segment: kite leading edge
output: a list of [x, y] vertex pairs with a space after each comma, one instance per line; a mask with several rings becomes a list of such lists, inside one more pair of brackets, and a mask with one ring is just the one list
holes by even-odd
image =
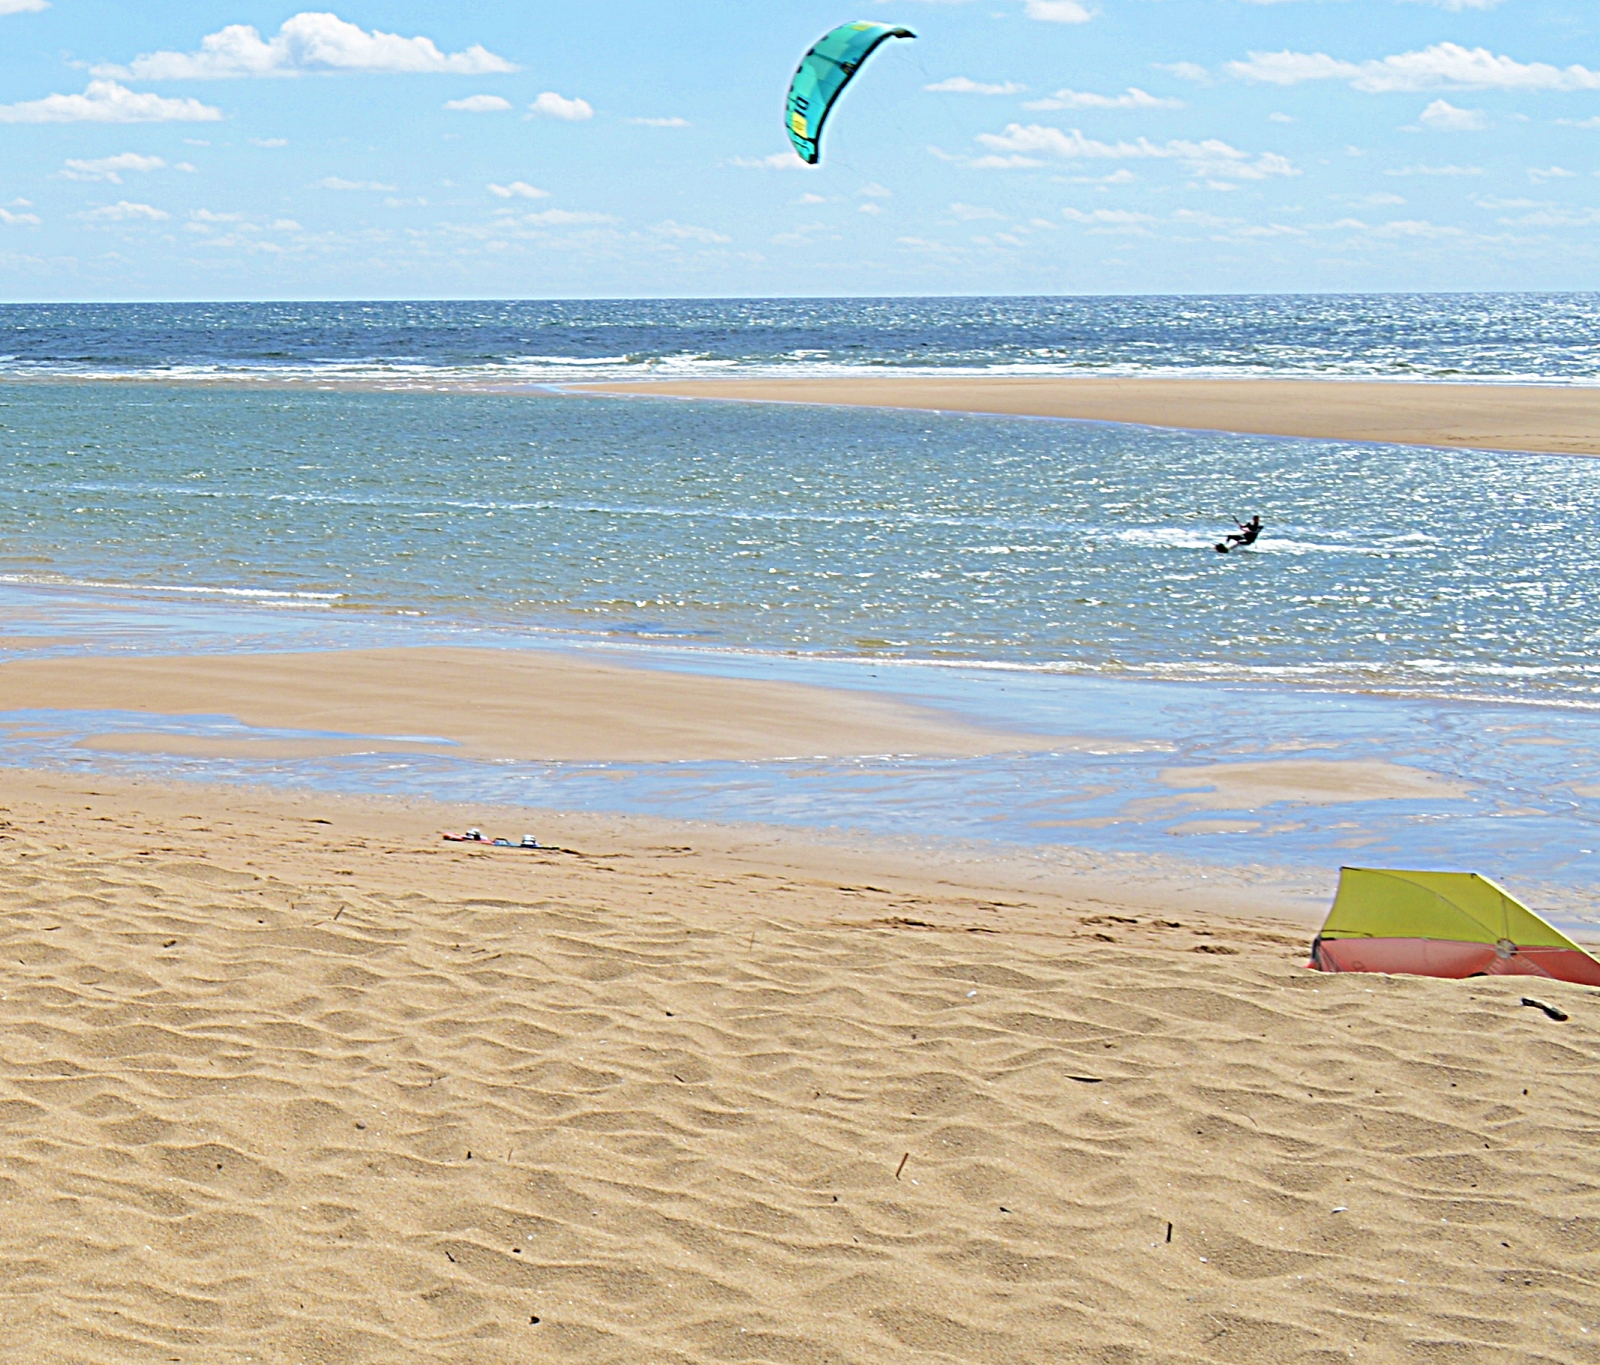
[[820, 158], [820, 142], [824, 126], [832, 107], [867, 58], [884, 42], [892, 38], [914, 39], [917, 35], [903, 27], [864, 21], [840, 26], [823, 36], [803, 57], [789, 89], [786, 112], [786, 128], [797, 153], [806, 164], [816, 165]]

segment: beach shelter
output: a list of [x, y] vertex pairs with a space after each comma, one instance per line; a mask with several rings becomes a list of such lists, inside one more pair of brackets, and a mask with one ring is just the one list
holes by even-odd
[[1329, 917], [1313, 945], [1310, 966], [1321, 971], [1400, 973], [1459, 979], [1479, 975], [1535, 976], [1600, 986], [1600, 962], [1490, 880], [1476, 874], [1345, 867]]

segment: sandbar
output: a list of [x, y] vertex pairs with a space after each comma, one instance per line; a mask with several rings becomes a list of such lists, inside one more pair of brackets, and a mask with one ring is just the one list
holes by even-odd
[[725, 678], [601, 663], [556, 652], [457, 648], [395, 648], [301, 653], [24, 659], [0, 664], [0, 711], [48, 709], [142, 712], [153, 716], [226, 717], [257, 729], [315, 732], [307, 735], [167, 734], [141, 729], [110, 730], [87, 743], [100, 749], [227, 757], [293, 757], [370, 752], [449, 752], [467, 758], [594, 762], [654, 762], [900, 754], [963, 756], [1045, 747], [1047, 740], [986, 730], [934, 711], [849, 691], [779, 681]]
[[854, 406], [1064, 419], [1330, 440], [1573, 455], [1600, 455], [1600, 388], [1483, 384], [1248, 379], [962, 377], [956, 378], [883, 376], [864, 378], [698, 380], [574, 385], [569, 392]]

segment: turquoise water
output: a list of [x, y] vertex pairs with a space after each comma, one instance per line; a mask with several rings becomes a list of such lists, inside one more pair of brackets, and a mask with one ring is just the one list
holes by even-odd
[[[0, 577], [17, 584], [111, 584], [199, 596], [232, 594], [341, 614], [407, 615], [441, 626], [693, 642], [712, 648], [982, 663], [1099, 676], [1265, 681], [1425, 695], [1600, 705], [1600, 553], [1592, 461], [1168, 432], [1078, 423], [770, 406], [489, 394], [258, 391], [151, 385], [0, 384]], [[1230, 518], [1263, 512], [1270, 531], [1253, 553], [1221, 557], [1210, 548]]]
[[[911, 697], [968, 717], [1056, 737], [1040, 753], [955, 762], [877, 756], [845, 764], [493, 765], [391, 753], [263, 763], [95, 753], [77, 741], [111, 727], [236, 734], [232, 718], [160, 718], [46, 713], [0, 716], [0, 762], [726, 820], [763, 820], [923, 840], [1071, 849], [1331, 873], [1344, 860], [1472, 867], [1545, 892], [1576, 921], [1594, 885], [1600, 798], [1600, 671], [1595, 463], [1585, 460], [976, 417], [487, 391], [481, 381], [622, 369], [823, 372], [845, 368], [1180, 370], [1594, 381], [1593, 301], [1567, 295], [1541, 300], [991, 301], [824, 304], [650, 305], [358, 305], [192, 310], [0, 310], [0, 552], [4, 654], [224, 651], [421, 643], [576, 649], [646, 665], [809, 680]], [[1461, 799], [1226, 808], [1185, 795], [1180, 769], [1282, 758], [1393, 759], [1461, 783]], [[1255, 550], [1222, 558], [1209, 547], [1234, 517], [1257, 511], [1269, 530]]]

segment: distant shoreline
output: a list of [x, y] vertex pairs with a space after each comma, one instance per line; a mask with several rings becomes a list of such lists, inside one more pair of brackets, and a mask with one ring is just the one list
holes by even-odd
[[870, 407], [1003, 416], [1049, 418], [1282, 437], [1600, 457], [1600, 388], [1396, 381], [1345, 381], [1250, 379], [960, 377], [955, 378], [876, 376], [868, 378], [688, 380], [571, 384], [563, 390], [579, 394]]

